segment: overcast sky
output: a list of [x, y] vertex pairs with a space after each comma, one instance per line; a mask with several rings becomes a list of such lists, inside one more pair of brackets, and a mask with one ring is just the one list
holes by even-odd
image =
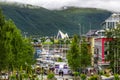
[[68, 6], [83, 7], [98, 8], [105, 9], [113, 11], [119, 11], [120, 13], [120, 0], [3, 0], [1, 1], [15, 2], [25, 3], [34, 5], [41, 6], [48, 9], [58, 9], [64, 6]]

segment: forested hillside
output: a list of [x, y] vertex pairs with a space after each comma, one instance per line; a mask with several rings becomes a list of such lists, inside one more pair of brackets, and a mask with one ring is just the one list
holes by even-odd
[[2, 7], [3, 12], [6, 16], [6, 18], [9, 18], [13, 20], [19, 29], [21, 29], [23, 33], [25, 32], [29, 33], [26, 35], [33, 35], [46, 36], [50, 36], [57, 35], [57, 33], [59, 29], [63, 31], [68, 33], [68, 35], [79, 34], [80, 28], [81, 25], [82, 33], [86, 33], [90, 28], [93, 29], [100, 29], [101, 27], [101, 25], [100, 25], [106, 18], [110, 16], [111, 12], [103, 10], [87, 8], [74, 8], [72, 7], [64, 10], [49, 10], [42, 8], [33, 8], [23, 7], [12, 5], [4, 4], [6, 5], [1, 4], [3, 5], [0, 4], [1, 9]]

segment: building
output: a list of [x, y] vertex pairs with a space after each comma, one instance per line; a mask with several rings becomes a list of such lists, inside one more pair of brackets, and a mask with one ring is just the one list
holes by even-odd
[[112, 29], [117, 27], [117, 25], [120, 21], [120, 13], [113, 13], [111, 16], [106, 19], [102, 25], [103, 27], [103, 29], [101, 30], [96, 31], [97, 36], [98, 35], [95, 39], [94, 45], [95, 43], [94, 48], [95, 46], [94, 50], [95, 52], [94, 53], [96, 58], [94, 58], [98, 60], [94, 60], [98, 62], [96, 63], [100, 66], [105, 66], [110, 64], [108, 63], [110, 62], [106, 61], [106, 56], [108, 52], [107, 51], [107, 46], [106, 45], [108, 41], [113, 40], [109, 38], [106, 38], [105, 34], [105, 30], [107, 30]]
[[91, 59], [91, 65], [94, 66], [94, 47], [95, 37], [97, 36], [96, 31], [98, 30], [89, 30], [87, 34], [86, 35], [88, 43], [89, 52], [90, 52], [92, 56]]
[[102, 23], [103, 29], [99, 30], [91, 30], [86, 34], [88, 42], [89, 42], [89, 50], [92, 55], [92, 66], [93, 64], [95, 68], [96, 65], [96, 67], [100, 67], [99, 66], [103, 68], [104, 68], [109, 65], [109, 61], [106, 61], [106, 56], [108, 52], [107, 53], [107, 48], [106, 44], [108, 44], [108, 41], [112, 40], [112, 38], [106, 38], [105, 35], [105, 30], [110, 30], [108, 29], [116, 28], [118, 23], [120, 22], [120, 13], [114, 13], [103, 22], [105, 23]]
[[105, 37], [105, 30], [110, 30], [108, 29], [116, 28], [118, 23], [120, 22], [120, 13], [113, 13], [111, 16], [106, 19], [102, 25], [103, 27], [103, 29], [101, 30], [96, 31], [97, 36], [98, 35], [95, 40], [95, 47], [94, 45], [95, 49], [95, 54], [97, 54], [99, 58], [98, 59], [98, 64], [101, 65], [106, 65], [109, 64], [105, 62], [105, 58], [107, 54], [106, 49], [106, 45], [104, 44], [108, 43], [106, 42], [113, 39], [109, 39]]
[[68, 39], [69, 37], [67, 33], [64, 34], [61, 30], [59, 30], [57, 35], [57, 39]]
[[[110, 62], [106, 61], [107, 51], [107, 46], [106, 45], [108, 41], [112, 40], [113, 39], [106, 38], [102, 37], [104, 38], [99, 38], [101, 37], [95, 39], [95, 43], [94, 47], [96, 47], [94, 49], [95, 53], [94, 51], [95, 56], [94, 57], [98, 59], [96, 60], [98, 65], [101, 66], [109, 65], [109, 63]], [[95, 61], [95, 63], [96, 63], [96, 62]]]
[[87, 40], [89, 44], [88, 47], [89, 47], [89, 51], [92, 55], [91, 60], [92, 60], [92, 64], [91, 62], [92, 66], [97, 67], [98, 66], [102, 66], [109, 65], [109, 61], [108, 63], [105, 59], [107, 53], [106, 50], [106, 46], [105, 45], [107, 41], [112, 40], [110, 39], [109, 39], [104, 36], [105, 30], [91, 30], [85, 35], [87, 36]]
[[120, 22], [120, 13], [113, 13], [111, 16], [106, 19], [102, 25], [103, 25], [103, 29], [107, 30], [106, 29], [116, 28], [118, 23]]

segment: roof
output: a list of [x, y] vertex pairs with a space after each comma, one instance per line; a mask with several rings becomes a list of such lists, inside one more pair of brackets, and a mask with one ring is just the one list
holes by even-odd
[[57, 39], [62, 39], [69, 38], [68, 34], [66, 32], [65, 34], [60, 30], [59, 30], [57, 35]]
[[96, 31], [98, 30], [89, 30], [87, 34], [86, 35], [87, 37], [92, 36], [97, 36]]
[[120, 20], [120, 13], [113, 13], [110, 17], [105, 20], [105, 22], [119, 22]]

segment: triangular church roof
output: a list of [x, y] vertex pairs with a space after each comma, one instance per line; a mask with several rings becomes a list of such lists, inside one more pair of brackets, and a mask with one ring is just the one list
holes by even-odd
[[62, 39], [69, 38], [68, 34], [67, 33], [65, 34], [60, 30], [59, 30], [57, 35], [57, 39]]

